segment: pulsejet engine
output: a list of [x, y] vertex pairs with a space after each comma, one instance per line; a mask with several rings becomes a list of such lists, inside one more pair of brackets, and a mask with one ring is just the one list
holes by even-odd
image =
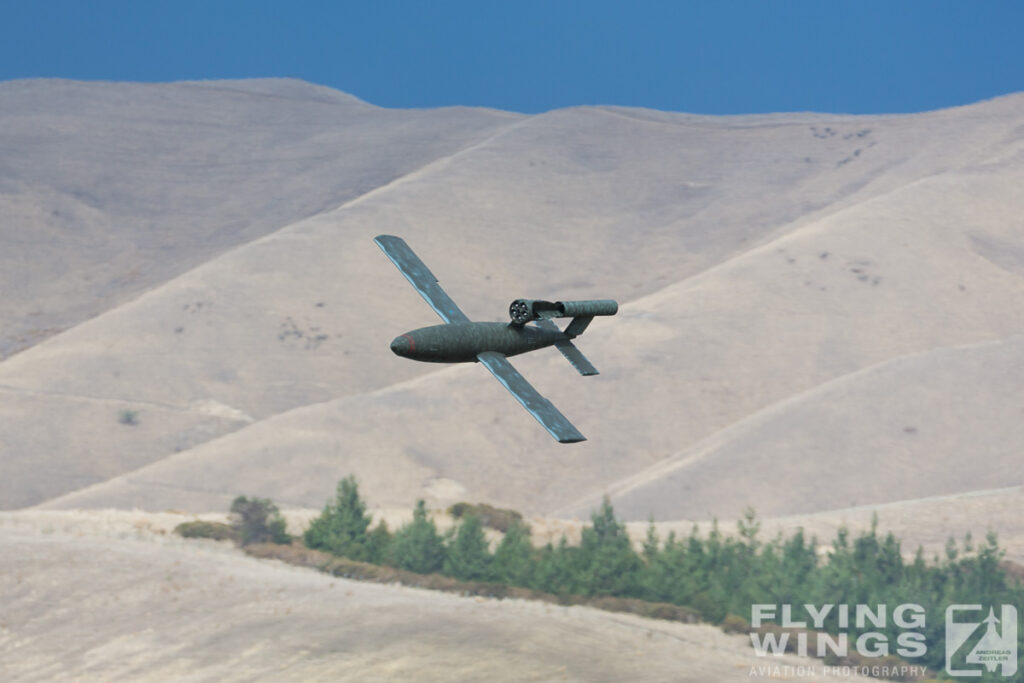
[[616, 301], [607, 299], [558, 302], [524, 299], [516, 299], [510, 304], [509, 313], [512, 325], [521, 327], [529, 322], [548, 319], [570, 317], [575, 318], [563, 332], [571, 338], [578, 336], [583, 332], [595, 316], [611, 316], [617, 314], [618, 306]]

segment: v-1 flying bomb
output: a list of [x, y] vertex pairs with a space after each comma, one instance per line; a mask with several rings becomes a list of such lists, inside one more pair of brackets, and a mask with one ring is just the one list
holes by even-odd
[[[511, 322], [471, 322], [439, 285], [437, 279], [400, 237], [381, 235], [374, 240], [419, 293], [443, 320], [445, 324], [422, 328], [400, 335], [392, 341], [390, 348], [397, 355], [419, 361], [443, 363], [481, 362], [560, 443], [582, 442], [586, 438], [546, 399], [516, 371], [506, 358], [554, 345], [582, 375], [594, 375], [599, 373], [571, 341], [585, 330], [595, 316], [608, 316], [617, 314], [618, 304], [613, 300], [596, 300], [557, 302], [521, 299], [513, 301], [509, 309]], [[573, 319], [563, 331], [551, 319], [571, 317]]]

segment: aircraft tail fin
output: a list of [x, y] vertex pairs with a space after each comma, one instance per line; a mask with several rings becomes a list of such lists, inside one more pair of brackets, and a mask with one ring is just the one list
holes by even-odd
[[564, 332], [570, 339], [578, 336], [582, 334], [593, 319], [594, 316], [578, 316], [573, 318], [569, 325], [565, 328]]
[[577, 371], [584, 376], [596, 375], [600, 373], [571, 341], [562, 341], [556, 342], [555, 346]]

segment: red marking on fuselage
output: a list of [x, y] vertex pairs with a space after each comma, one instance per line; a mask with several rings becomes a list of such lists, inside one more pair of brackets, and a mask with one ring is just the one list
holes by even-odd
[[409, 341], [410, 347], [410, 351], [415, 352], [415, 341], [411, 335], [407, 334], [400, 335]]

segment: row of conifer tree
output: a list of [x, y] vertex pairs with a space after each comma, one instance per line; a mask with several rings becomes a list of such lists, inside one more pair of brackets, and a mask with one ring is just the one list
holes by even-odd
[[[571, 544], [563, 537], [559, 543], [534, 548], [527, 525], [517, 520], [508, 525], [493, 551], [487, 540], [481, 519], [470, 511], [446, 534], [439, 533], [422, 500], [417, 502], [412, 521], [393, 532], [382, 521], [373, 527], [353, 476], [338, 482], [335, 499], [328, 503], [303, 534], [304, 545], [347, 558], [422, 573], [441, 573], [461, 580], [507, 584], [559, 595], [630, 597], [691, 607], [712, 623], [751, 617], [751, 605], [921, 605], [926, 615], [924, 633], [927, 644], [944, 642], [944, 609], [951, 604], [1024, 605], [1024, 592], [1019, 579], [1009, 575], [994, 533], [976, 545], [968, 535], [959, 545], [950, 538], [943, 556], [926, 559], [920, 547], [910, 562], [904, 558], [900, 542], [891, 534], [879, 535], [876, 522], [854, 538], [842, 527], [825, 553], [818, 553], [819, 542], [798, 530], [790, 536], [760, 539], [760, 524], [751, 510], [738, 521], [736, 535], [721, 533], [716, 521], [707, 535], [701, 535], [695, 526], [689, 536], [660, 539], [652, 520], [641, 548], [637, 551], [607, 498], [583, 529], [580, 544]], [[835, 609], [822, 629], [830, 633], [847, 632], [852, 640], [863, 631], [881, 631], [894, 643], [902, 628], [890, 618], [885, 627], [846, 625], [841, 629]], [[926, 655], [913, 663], [942, 669], [944, 648], [930, 646]], [[1019, 651], [1024, 655], [1024, 628]]]

